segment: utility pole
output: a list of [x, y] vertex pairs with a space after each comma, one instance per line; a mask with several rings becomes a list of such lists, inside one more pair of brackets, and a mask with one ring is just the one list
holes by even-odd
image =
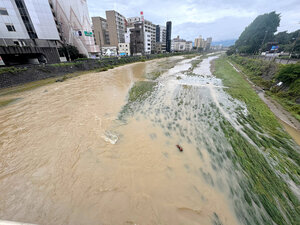
[[299, 30], [298, 35], [295, 39], [293, 47], [291, 52], [289, 58], [290, 59], [295, 48], [296, 44], [297, 41], [300, 36], [300, 32]]
[[260, 56], [262, 51], [263, 45], [264, 43], [268, 32], [267, 29], [265, 32], [264, 39], [263, 39], [259, 53]]
[[100, 54], [102, 57], [102, 45], [101, 40], [100, 31], [98, 31], [99, 40], [100, 46], [99, 44], [100, 50]]

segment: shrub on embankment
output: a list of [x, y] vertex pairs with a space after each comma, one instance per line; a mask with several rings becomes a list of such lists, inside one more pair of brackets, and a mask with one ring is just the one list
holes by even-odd
[[153, 59], [173, 56], [187, 54], [189, 53], [175, 53], [173, 54], [157, 54], [142, 56], [138, 56], [122, 57], [120, 58], [116, 57], [104, 58], [100, 60], [96, 59], [81, 59], [75, 60], [71, 62], [52, 64], [46, 65], [29, 65], [21, 67], [6, 67], [0, 68], [0, 88], [5, 88], [27, 83], [44, 79], [48, 78], [59, 77], [76, 72], [93, 70], [97, 72], [105, 71], [119, 65], [128, 64], [126, 63], [142, 62]]
[[300, 63], [294, 64], [281, 65], [274, 62], [269, 62], [259, 59], [254, 59], [246, 57], [236, 56], [238, 55], [233, 55], [228, 58], [237, 64], [243, 72], [247, 75], [249, 79], [257, 85], [268, 91], [266, 92], [281, 103], [284, 108], [289, 111], [300, 121]]

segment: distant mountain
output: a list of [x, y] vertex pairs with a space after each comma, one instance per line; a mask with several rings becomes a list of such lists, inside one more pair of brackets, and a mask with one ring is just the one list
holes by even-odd
[[235, 44], [236, 39], [231, 39], [233, 40], [228, 40], [220, 41], [212, 42], [212, 46], [216, 46], [221, 44], [225, 47], [227, 47]]

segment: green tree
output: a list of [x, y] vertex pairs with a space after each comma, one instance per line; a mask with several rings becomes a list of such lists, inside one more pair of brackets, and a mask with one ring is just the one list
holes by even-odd
[[276, 78], [281, 81], [289, 84], [294, 82], [298, 79], [300, 79], [300, 64], [298, 63], [296, 64], [281, 65], [279, 70], [276, 75]]
[[279, 43], [279, 49], [280, 51], [289, 52], [293, 51], [294, 54], [299, 54], [300, 52], [300, 30], [295, 31], [290, 33], [285, 32], [287, 31], [281, 32], [279, 32], [279, 33], [275, 35], [275, 41]]
[[61, 56], [62, 55], [66, 55], [64, 56], [68, 59], [66, 60], [74, 60], [80, 58], [86, 58], [86, 56], [82, 54], [80, 54], [78, 50], [75, 46], [71, 45], [66, 45], [58, 49]]
[[239, 53], [247, 53], [249, 54], [258, 53], [261, 48], [263, 47], [264, 43], [271, 41], [274, 41], [274, 33], [276, 32], [280, 22], [280, 15], [275, 12], [270, 12], [272, 13], [267, 13], [259, 16], [248, 26], [245, 29], [242, 33], [239, 38], [236, 42], [234, 47], [236, 48]]

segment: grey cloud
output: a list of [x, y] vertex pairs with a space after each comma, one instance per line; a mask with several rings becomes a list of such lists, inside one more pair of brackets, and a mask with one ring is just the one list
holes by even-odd
[[272, 11], [276, 11], [281, 14], [281, 26], [278, 31], [286, 30], [291, 31], [299, 29], [300, 15], [300, 4], [299, 0], [278, 0], [276, 1], [270, 0], [191, 0], [182, 1], [176, 0], [126, 0], [119, 0], [115, 1], [107, 0], [88, 0], [89, 10], [91, 16], [105, 16], [105, 10], [114, 9], [118, 11], [126, 17], [138, 16], [140, 11], [144, 11], [145, 18], [157, 24], [163, 25], [168, 20], [173, 21], [173, 36], [179, 35], [188, 40], [192, 40], [201, 34], [203, 37], [212, 36], [214, 40], [225, 40], [237, 38], [247, 25], [258, 15]]

